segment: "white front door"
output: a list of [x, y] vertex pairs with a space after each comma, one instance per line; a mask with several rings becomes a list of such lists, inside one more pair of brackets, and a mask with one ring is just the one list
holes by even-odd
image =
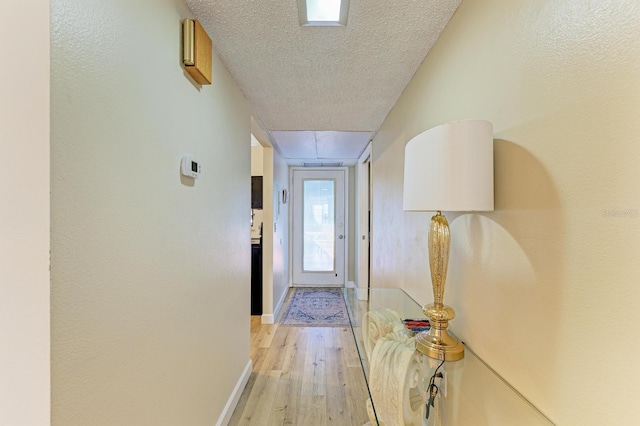
[[345, 256], [346, 232], [345, 214], [346, 170], [303, 170], [293, 169], [293, 176], [293, 285], [328, 285], [343, 286], [345, 282]]

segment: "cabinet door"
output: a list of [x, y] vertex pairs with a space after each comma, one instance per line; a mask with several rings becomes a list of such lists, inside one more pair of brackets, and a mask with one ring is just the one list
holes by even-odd
[[262, 194], [263, 190], [263, 176], [252, 176], [251, 181], [251, 197], [252, 195], [251, 204], [251, 208], [256, 209], [263, 209], [263, 198]]
[[260, 245], [252, 244], [251, 278], [251, 315], [262, 315], [262, 301], [263, 297], [262, 290], [262, 249]]

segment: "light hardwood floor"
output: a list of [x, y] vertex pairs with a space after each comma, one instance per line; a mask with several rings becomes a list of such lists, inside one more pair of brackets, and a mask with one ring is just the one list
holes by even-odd
[[251, 358], [253, 362], [253, 372], [230, 421], [229, 425], [295, 425], [312, 426], [335, 425], [361, 426], [368, 422], [366, 402], [369, 397], [363, 373], [350, 327], [302, 327], [261, 324], [259, 315], [251, 318]]

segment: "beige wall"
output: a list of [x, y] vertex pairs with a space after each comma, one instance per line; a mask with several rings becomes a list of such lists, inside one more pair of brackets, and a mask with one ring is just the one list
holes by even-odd
[[414, 135], [446, 121], [469, 118], [488, 119], [495, 125], [495, 212], [483, 214], [448, 214], [452, 236], [451, 258], [446, 299], [459, 313], [452, 326], [463, 340], [556, 423], [562, 425], [640, 424], [636, 402], [640, 389], [640, 370], [632, 356], [640, 350], [640, 184], [640, 148], [637, 142], [640, 128], [640, 5], [636, 0], [589, 2], [574, 0], [531, 2], [523, 0], [464, 1], [386, 120], [373, 143], [373, 284], [377, 287], [401, 286], [423, 303], [431, 300], [426, 245], [428, 213], [404, 213], [402, 207], [404, 146]]
[[[180, 65], [180, 19], [191, 16], [181, 0], [85, 1], [52, 0], [51, 64], [52, 294], [52, 417], [54, 425], [179, 425], [215, 424], [249, 361], [250, 262], [248, 214], [250, 207], [250, 115], [245, 98], [217, 56], [213, 58], [213, 85], [198, 87], [187, 78]], [[179, 175], [180, 158], [192, 154], [202, 163], [202, 176], [194, 182]]]
[[288, 247], [289, 231], [288, 214], [289, 204], [282, 204], [282, 189], [289, 190], [289, 168], [282, 156], [271, 147], [251, 146], [252, 175], [264, 176], [263, 188], [264, 202], [262, 216], [264, 220], [263, 231], [263, 323], [273, 323], [289, 286], [289, 252]]
[[251, 146], [251, 176], [263, 176], [263, 146]]
[[[19, 2], [0, 1], [0, 80], [0, 349], [0, 425], [45, 425], [49, 423], [50, 405], [49, 268], [49, 2], [28, 0]], [[20, 37], [25, 31], [27, 22], [29, 37]]]

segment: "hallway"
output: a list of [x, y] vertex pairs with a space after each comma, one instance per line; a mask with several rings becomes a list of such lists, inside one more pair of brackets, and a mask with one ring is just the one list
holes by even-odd
[[[451, 246], [445, 302], [457, 311], [452, 330], [531, 403], [558, 425], [640, 425], [635, 402], [640, 390], [640, 368], [630, 368], [628, 354], [640, 351], [640, 167], [640, 2], [632, 0], [594, 2], [503, 0], [422, 2], [351, 1], [348, 27], [301, 27], [296, 2], [169, 0], [113, 1], [109, 0], [0, 2], [0, 51], [5, 59], [0, 71], [0, 157], [3, 161], [0, 189], [0, 324], [0, 425], [109, 426], [150, 424], [158, 426], [227, 424], [249, 380], [233, 424], [358, 424], [365, 419], [366, 394], [345, 394], [364, 387], [347, 330], [253, 325], [249, 314], [251, 267], [249, 215], [252, 133], [262, 133], [269, 144], [263, 164], [274, 180], [264, 202], [264, 246], [274, 247], [264, 294], [265, 322], [273, 322], [291, 278], [288, 218], [292, 189], [287, 167], [356, 159], [358, 152], [344, 158], [328, 149], [350, 135], [371, 143], [368, 210], [356, 201], [349, 208], [372, 232], [361, 232], [347, 220], [351, 249], [370, 247], [370, 268], [353, 268], [345, 278], [345, 286], [400, 289], [420, 304], [431, 303], [427, 237], [429, 213], [404, 211], [405, 145], [416, 136], [444, 123], [475, 118], [493, 123], [495, 211], [450, 212]], [[183, 69], [183, 22], [200, 18], [212, 41], [211, 85], [200, 85]], [[607, 348], [606, 368], [594, 368], [594, 343], [624, 342]], [[182, 159], [191, 157], [202, 167], [198, 179], [182, 174]], [[421, 16], [447, 4], [449, 13], [432, 27]], [[610, 313], [606, 336], [594, 332], [598, 312]], [[476, 407], [486, 413], [511, 408], [494, 400]], [[411, 68], [403, 56], [410, 51], [424, 54]], [[361, 177], [353, 173], [348, 194], [359, 192]], [[401, 48], [384, 52], [390, 41], [399, 41]], [[403, 70], [406, 80], [392, 84]]]
[[260, 323], [260, 316], [251, 316], [251, 358], [253, 362], [253, 371], [229, 424], [233, 426], [244, 425], [359, 425], [367, 423], [366, 404], [368, 393], [352, 333], [349, 327], [307, 327], [283, 326], [278, 323], [269, 325]]

